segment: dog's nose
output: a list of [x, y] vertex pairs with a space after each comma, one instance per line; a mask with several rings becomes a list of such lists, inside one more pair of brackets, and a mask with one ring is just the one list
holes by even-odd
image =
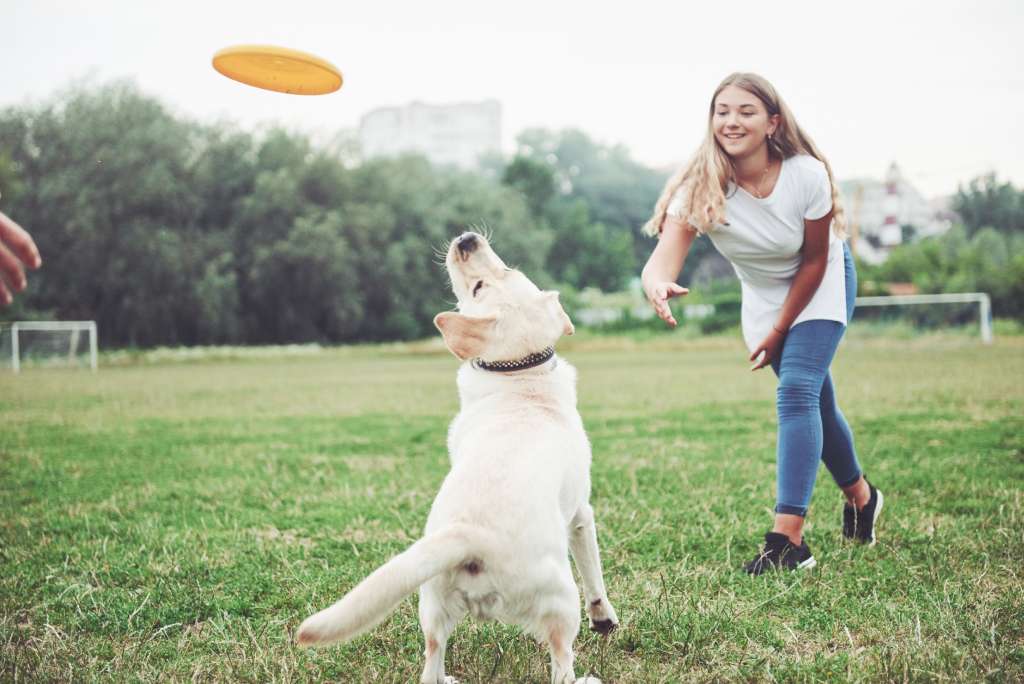
[[458, 239], [457, 248], [464, 257], [477, 249], [478, 245], [477, 235], [473, 233], [465, 233]]

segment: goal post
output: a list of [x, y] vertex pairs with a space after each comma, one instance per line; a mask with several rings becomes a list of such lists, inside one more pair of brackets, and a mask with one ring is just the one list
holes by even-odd
[[22, 352], [20, 334], [27, 332], [68, 332], [67, 357], [72, 360], [76, 356], [82, 332], [88, 334], [88, 343], [89, 365], [94, 373], [98, 367], [98, 356], [97, 327], [95, 321], [18, 321], [10, 324], [11, 344], [11, 365], [14, 373], [20, 373]]
[[991, 308], [991, 301], [988, 293], [975, 292], [971, 293], [958, 293], [911, 295], [867, 296], [857, 297], [855, 301], [856, 308], [878, 306], [908, 305], [969, 303], [977, 303], [979, 307], [980, 334], [983, 342], [987, 344], [991, 343], [993, 339]]

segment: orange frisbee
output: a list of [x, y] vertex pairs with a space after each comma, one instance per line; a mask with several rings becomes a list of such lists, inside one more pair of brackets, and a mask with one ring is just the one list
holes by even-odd
[[212, 61], [213, 67], [224, 76], [248, 85], [264, 89], [288, 94], [307, 95], [319, 95], [334, 92], [341, 88], [343, 81], [341, 72], [331, 63], [314, 55], [296, 50], [268, 45], [240, 45], [222, 49], [215, 54]]

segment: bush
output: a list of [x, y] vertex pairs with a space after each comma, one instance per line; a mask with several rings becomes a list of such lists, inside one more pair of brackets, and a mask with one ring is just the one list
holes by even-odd
[[[983, 228], [969, 237], [966, 229], [958, 226], [941, 235], [896, 248], [884, 263], [876, 267], [861, 267], [861, 282], [877, 284], [887, 282], [912, 282], [920, 293], [986, 292], [991, 296], [994, 316], [1024, 320], [1024, 234], [999, 231], [993, 228]], [[935, 314], [921, 314], [926, 317]]]

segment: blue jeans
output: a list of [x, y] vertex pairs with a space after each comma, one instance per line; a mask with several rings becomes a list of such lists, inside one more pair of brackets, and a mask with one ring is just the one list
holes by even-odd
[[[837, 404], [829, 367], [846, 327], [837, 321], [823, 320], [809, 320], [796, 325], [788, 332], [779, 358], [772, 362], [772, 367], [779, 379], [777, 394], [777, 412], [779, 424], [777, 447], [777, 503], [774, 512], [805, 516], [815, 484], [819, 461], [823, 461], [840, 488], [852, 485], [861, 477], [862, 472], [855, 453], [852, 432]], [[847, 322], [852, 318], [857, 286], [857, 276], [849, 247], [844, 242], [844, 256], [847, 314]]]

